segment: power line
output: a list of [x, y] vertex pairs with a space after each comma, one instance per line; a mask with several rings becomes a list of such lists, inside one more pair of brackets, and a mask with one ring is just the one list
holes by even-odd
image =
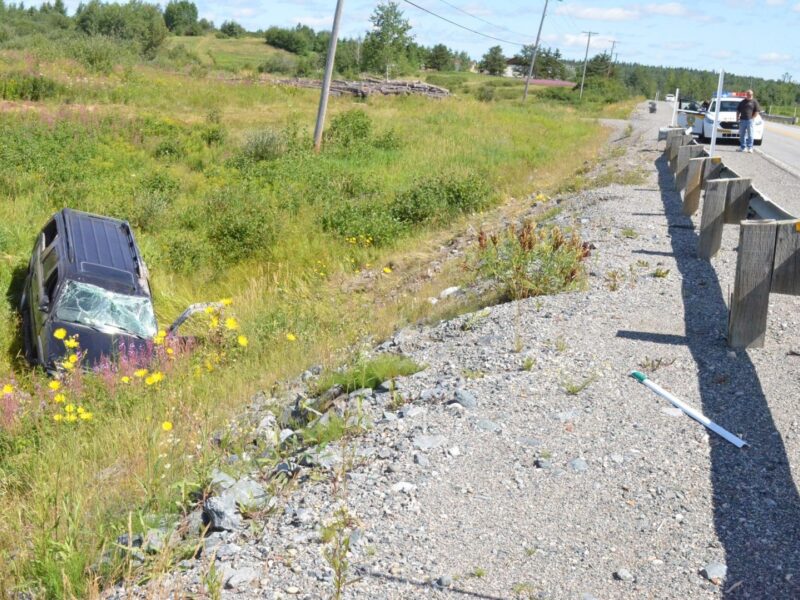
[[415, 3], [410, 0], [402, 0], [405, 2], [433, 16], [460, 28], [480, 36], [504, 43], [522, 47], [526, 46], [527, 44], [508, 40], [492, 36], [470, 28], [455, 22], [434, 12]]
[[528, 34], [518, 32], [496, 24], [484, 19], [465, 10], [445, 0], [438, 0], [442, 3], [464, 14], [500, 30], [506, 31], [520, 36], [527, 37]]

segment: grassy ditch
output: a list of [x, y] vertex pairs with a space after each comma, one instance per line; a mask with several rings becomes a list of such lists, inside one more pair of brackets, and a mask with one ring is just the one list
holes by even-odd
[[[121, 572], [99, 562], [119, 534], [160, 515], [186, 511], [220, 453], [212, 435], [256, 393], [316, 362], [334, 367], [357, 341], [384, 336], [409, 318], [425, 317], [433, 308], [403, 286], [413, 267], [422, 270], [445, 231], [457, 229], [512, 196], [551, 189], [596, 154], [605, 137], [601, 127], [570, 110], [458, 99], [435, 102], [419, 98], [333, 99], [324, 152], [314, 154], [309, 139], [318, 97], [313, 91], [192, 77], [147, 66], [89, 76], [78, 65], [42, 64], [43, 75], [54, 80], [53, 95], [0, 113], [0, 288], [6, 293], [0, 305], [0, 383], [3, 407], [0, 435], [0, 595], [23, 590], [51, 598], [91, 596]], [[166, 348], [140, 378], [134, 365], [95, 374], [69, 375], [58, 391], [20, 362], [19, 319], [16, 306], [34, 237], [52, 213], [64, 206], [129, 219], [151, 272], [159, 321], [169, 323], [189, 302], [232, 298], [224, 313], [200, 314], [194, 326], [205, 342], [197, 349]], [[20, 55], [6, 54], [0, 68], [19, 73]], [[352, 385], [370, 385], [353, 376]]]

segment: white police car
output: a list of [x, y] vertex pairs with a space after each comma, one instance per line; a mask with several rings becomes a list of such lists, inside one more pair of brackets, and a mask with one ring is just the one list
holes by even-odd
[[[719, 120], [716, 135], [717, 140], [724, 139], [739, 139], [739, 124], [736, 118], [737, 110], [740, 102], [744, 100], [744, 96], [734, 95], [720, 97]], [[702, 119], [695, 118], [693, 125], [693, 133], [698, 133], [700, 142], [709, 142], [713, 134], [717, 99], [711, 99], [709, 107], [704, 113]], [[755, 145], [762, 145], [764, 131], [764, 121], [759, 113], [753, 120], [753, 139]]]

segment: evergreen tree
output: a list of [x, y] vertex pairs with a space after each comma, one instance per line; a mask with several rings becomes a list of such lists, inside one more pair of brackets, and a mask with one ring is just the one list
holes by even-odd
[[440, 71], [450, 71], [454, 70], [454, 57], [452, 52], [443, 44], [436, 44], [430, 51], [427, 60], [426, 65], [428, 68]]

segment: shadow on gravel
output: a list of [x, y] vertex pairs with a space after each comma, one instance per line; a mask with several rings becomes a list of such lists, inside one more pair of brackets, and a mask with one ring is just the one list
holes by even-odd
[[656, 160], [662, 199], [670, 228], [671, 242], [678, 269], [683, 277], [682, 292], [685, 305], [686, 342], [697, 365], [702, 409], [708, 417], [735, 433], [740, 433], [751, 446], [740, 450], [710, 432], [711, 460], [715, 529], [726, 553], [727, 575], [724, 585], [724, 598], [733, 600], [742, 598], [775, 599], [800, 598], [800, 498], [792, 476], [783, 441], [775, 425], [757, 373], [746, 352], [738, 351], [735, 359], [729, 358], [726, 340], [727, 309], [716, 273], [709, 262], [696, 258], [697, 236], [690, 219], [682, 215], [679, 195], [674, 190], [673, 179], [665, 159]]
[[374, 571], [363, 570], [358, 574], [364, 579], [370, 577], [396, 583], [406, 584], [415, 586], [420, 589], [420, 594], [427, 594], [431, 592], [436, 591], [451, 595], [459, 595], [486, 600], [506, 600], [506, 597], [494, 596], [466, 590], [451, 586], [446, 588], [440, 587], [424, 581], [417, 581], [409, 578], [376, 572]]

